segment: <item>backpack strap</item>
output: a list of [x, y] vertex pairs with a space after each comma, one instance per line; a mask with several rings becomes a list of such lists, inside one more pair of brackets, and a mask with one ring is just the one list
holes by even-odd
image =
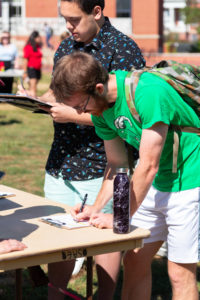
[[136, 110], [135, 105], [135, 92], [141, 75], [145, 72], [146, 72], [146, 68], [143, 68], [145, 69], [132, 71], [127, 73], [125, 80], [125, 92], [127, 104], [129, 108], [130, 111], [135, 119], [140, 123], [141, 123], [141, 120], [139, 115]]
[[198, 135], [200, 135], [200, 128], [191, 127], [187, 127], [176, 125], [170, 125], [169, 129], [173, 130], [174, 132], [173, 152], [172, 172], [173, 173], [177, 173], [177, 162], [178, 158], [179, 140], [179, 136], [177, 132], [179, 131], [183, 132], [194, 133]]
[[179, 137], [177, 132], [175, 130], [174, 132], [174, 137], [173, 148], [172, 169], [172, 173], [177, 173], [177, 163], [178, 157], [179, 141]]
[[[135, 108], [135, 92], [139, 79], [140, 75], [139, 77], [137, 73], [136, 75], [137, 70], [133, 72], [128, 72], [125, 79], [125, 94], [128, 107], [133, 116], [137, 121], [141, 123], [140, 117]], [[131, 145], [127, 144], [128, 160], [130, 175], [132, 175], [134, 170], [135, 164], [133, 157], [133, 148]], [[139, 72], [143, 73], [142, 71]], [[134, 76], [133, 74], [134, 72]]]

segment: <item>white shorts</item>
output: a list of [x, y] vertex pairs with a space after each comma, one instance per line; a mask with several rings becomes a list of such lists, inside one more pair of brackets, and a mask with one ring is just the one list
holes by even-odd
[[150, 238], [144, 239], [144, 243], [148, 243], [158, 241], [168, 241], [168, 260], [178, 263], [195, 263], [199, 261], [200, 255], [200, 220], [199, 216], [200, 212], [199, 204], [200, 196], [200, 187], [193, 189], [177, 192], [160, 192], [152, 186], [142, 204], [132, 218], [131, 224], [140, 227], [151, 230]]

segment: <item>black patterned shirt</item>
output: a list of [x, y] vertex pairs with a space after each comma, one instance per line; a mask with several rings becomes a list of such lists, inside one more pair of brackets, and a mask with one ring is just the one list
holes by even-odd
[[[72, 181], [88, 180], [102, 177], [104, 173], [106, 162], [106, 157], [102, 140], [96, 135], [95, 130], [93, 126], [78, 125], [74, 123], [65, 123], [63, 124], [54, 122], [54, 140], [50, 152], [46, 166], [46, 171], [53, 176], [57, 177], [60, 172], [63, 178]], [[61, 43], [56, 52], [54, 58], [54, 66], [60, 58], [75, 51], [84, 51], [94, 56], [109, 71], [121, 69], [124, 70], [130, 70], [133, 66], [138, 69], [142, 68], [146, 64], [140, 50], [135, 42], [112, 26], [108, 18], [105, 18], [105, 21], [97, 36], [92, 41], [92, 42], [86, 45], [80, 42], [76, 42], [72, 37], [67, 38]]]

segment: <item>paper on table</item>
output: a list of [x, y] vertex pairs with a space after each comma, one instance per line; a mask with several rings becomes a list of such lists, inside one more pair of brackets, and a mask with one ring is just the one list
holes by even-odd
[[74, 220], [71, 214], [63, 214], [59, 215], [55, 215], [46, 217], [42, 217], [41, 219], [42, 221], [51, 225], [59, 227], [68, 229], [72, 229], [85, 227], [92, 226], [88, 223], [90, 222], [84, 221], [78, 222]]
[[0, 190], [0, 200], [1, 198], [12, 197], [16, 195], [12, 193], [2, 192]]

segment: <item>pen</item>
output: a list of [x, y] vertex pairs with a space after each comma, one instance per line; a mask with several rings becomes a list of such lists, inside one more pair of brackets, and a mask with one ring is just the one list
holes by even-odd
[[84, 207], [87, 200], [88, 194], [86, 193], [82, 202], [82, 204], [80, 208], [79, 213], [81, 213], [82, 212]]
[[24, 86], [22, 77], [20, 77], [20, 82], [23, 89], [25, 93], [25, 95], [27, 95], [26, 90]]

